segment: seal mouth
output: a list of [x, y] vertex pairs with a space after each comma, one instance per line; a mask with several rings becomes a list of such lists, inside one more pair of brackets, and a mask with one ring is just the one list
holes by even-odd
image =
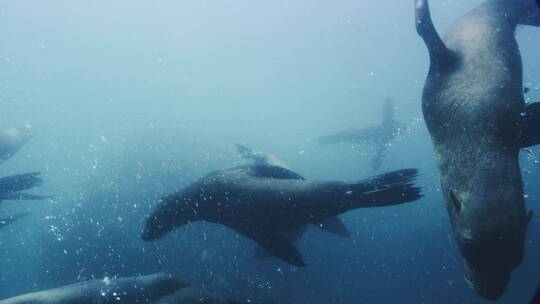
[[504, 293], [509, 282], [510, 274], [509, 272], [503, 270], [499, 271], [492, 269], [485, 273], [472, 269], [465, 261], [464, 266], [465, 270], [465, 274], [464, 279], [468, 287], [474, 290], [482, 297], [489, 300], [494, 301], [499, 299]]

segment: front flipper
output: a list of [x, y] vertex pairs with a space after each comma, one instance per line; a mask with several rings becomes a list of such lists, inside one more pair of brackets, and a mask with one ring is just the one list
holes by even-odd
[[328, 231], [328, 232], [342, 236], [350, 236], [351, 233], [339, 217], [335, 216], [337, 217], [332, 217], [327, 219], [324, 221], [317, 224], [315, 224], [315, 226], [321, 229]]
[[252, 233], [242, 233], [247, 236], [253, 240], [260, 246], [265, 249], [270, 253], [288, 263], [298, 267], [302, 267], [306, 266], [301, 255], [292, 243], [287, 237], [281, 234], [277, 233], [265, 233], [256, 232]]
[[520, 134], [520, 147], [523, 148], [529, 147], [535, 145], [540, 144], [540, 102], [536, 102], [526, 106], [524, 111], [521, 116], [522, 118]]
[[416, 30], [420, 37], [422, 37], [428, 49], [430, 56], [431, 65], [440, 65], [444, 61], [452, 57], [452, 53], [446, 46], [434, 27], [431, 17], [428, 2], [428, 0], [415, 0], [415, 8]]
[[[306, 230], [307, 226], [303, 226], [299, 228], [282, 234], [283, 235], [293, 244], [296, 244], [301, 237], [302, 237]], [[272, 254], [260, 246], [256, 246], [254, 252], [254, 257], [259, 258], [265, 258], [272, 257]]]

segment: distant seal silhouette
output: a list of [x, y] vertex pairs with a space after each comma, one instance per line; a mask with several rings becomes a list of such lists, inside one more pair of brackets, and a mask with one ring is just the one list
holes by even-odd
[[5, 130], [0, 133], [0, 163], [4, 162], [10, 158], [26, 143], [33, 137], [30, 126], [26, 126], [25, 128], [13, 128]]
[[387, 98], [383, 106], [383, 118], [381, 124], [366, 127], [358, 129], [354, 129], [325, 136], [319, 137], [319, 145], [327, 145], [345, 142], [348, 142], [358, 144], [368, 144], [370, 143], [375, 145], [376, 151], [372, 161], [373, 170], [378, 170], [382, 163], [387, 152], [388, 146], [391, 142], [401, 131], [401, 126], [395, 119], [395, 108], [391, 99]]
[[519, 149], [540, 143], [540, 103], [525, 104], [523, 93], [522, 65], [520, 53], [514, 34], [517, 24], [540, 26], [540, 2], [533, 0], [492, 0], [486, 1], [453, 24], [443, 40], [437, 33], [432, 23], [427, 0], [416, 0], [416, 26], [418, 34], [423, 38], [429, 52], [430, 66], [423, 93], [422, 106], [425, 120], [434, 145], [434, 150], [441, 177], [441, 184], [453, 230], [463, 256], [466, 280], [481, 296], [494, 301], [502, 295], [509, 281], [512, 271], [522, 262], [527, 226], [532, 216], [532, 212], [527, 212], [524, 202], [522, 179], [518, 159]]
[[318, 181], [298, 179], [298, 174], [282, 167], [267, 165], [254, 165], [239, 167], [213, 172], [181, 190], [164, 198], [147, 219], [142, 237], [146, 242], [162, 238], [169, 232], [177, 227], [196, 221], [207, 221], [224, 225], [251, 239], [274, 255], [295, 266], [305, 266], [302, 256], [291, 242], [282, 234], [307, 225], [320, 222], [356, 208], [379, 207], [411, 202], [421, 197], [420, 190], [411, 184], [418, 173], [415, 169], [400, 170], [359, 182], [347, 183], [332, 181]]
[[[255, 165], [263, 165], [276, 166], [292, 171], [291, 167], [286, 162], [271, 154], [253, 150], [245, 146], [237, 144], [236, 146], [240, 155], [249, 160], [253, 160]], [[338, 216], [329, 218], [322, 222], [313, 224], [313, 226], [334, 234], [342, 236], [350, 236], [350, 232], [346, 226]], [[295, 245], [306, 231], [307, 225], [306, 225], [296, 229], [282, 234]], [[256, 247], [255, 256], [259, 258], [263, 258], [272, 256], [260, 247]], [[295, 179], [305, 180], [304, 176], [298, 175]]]
[[54, 289], [31, 293], [11, 298], [0, 301], [0, 304], [27, 304], [31, 303], [48, 304], [81, 304], [85, 303], [102, 304], [110, 304], [117, 303], [122, 304], [145, 303], [151, 303], [171, 294], [180, 289], [189, 286], [178, 279], [166, 274], [155, 274], [151, 275], [126, 278], [95, 280], [86, 281]]

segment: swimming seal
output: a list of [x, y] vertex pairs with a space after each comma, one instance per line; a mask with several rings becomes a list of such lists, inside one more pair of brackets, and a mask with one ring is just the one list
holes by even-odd
[[154, 274], [152, 275], [124, 278], [117, 278], [113, 279], [107, 278], [100, 280], [90, 280], [54, 289], [31, 293], [11, 298], [0, 301], [0, 304], [26, 304], [30, 303], [49, 304], [79, 304], [83, 303], [104, 304], [109, 304], [118, 303], [122, 304], [145, 303], [151, 303], [189, 285], [167, 274]]
[[305, 266], [302, 256], [284, 233], [298, 229], [308, 224], [319, 223], [327, 219], [357, 208], [379, 207], [407, 203], [421, 198], [420, 190], [412, 184], [418, 172], [414, 169], [400, 170], [362, 181], [350, 183], [331, 181], [321, 181], [298, 179], [298, 174], [284, 168], [270, 165], [253, 165], [236, 167], [211, 173], [176, 193], [164, 197], [147, 219], [142, 237], [146, 242], [162, 238], [169, 232], [177, 227], [196, 221], [206, 221], [224, 225], [251, 239], [272, 254], [295, 266]]
[[429, 71], [423, 91], [422, 106], [424, 117], [434, 145], [434, 150], [441, 178], [441, 186], [455, 237], [463, 255], [466, 281], [483, 297], [492, 300], [498, 299], [506, 288], [513, 270], [522, 262], [527, 226], [532, 216], [532, 212], [527, 212], [524, 202], [522, 178], [518, 158], [520, 149], [540, 143], [540, 103], [525, 104], [523, 93], [523, 77], [521, 57], [514, 33], [518, 24], [540, 26], [540, 2], [533, 0], [487, 0], [452, 25], [443, 40], [438, 34], [431, 19], [427, 0], [416, 0], [416, 29], [426, 44], [430, 59]]
[[387, 149], [392, 140], [401, 132], [401, 125], [395, 119], [395, 108], [391, 99], [387, 98], [384, 103], [383, 108], [383, 116], [382, 121], [379, 125], [374, 125], [358, 129], [354, 129], [341, 132], [330, 135], [319, 137], [319, 145], [327, 145], [345, 142], [348, 142], [356, 144], [374, 144], [376, 149], [375, 155], [372, 160], [372, 166], [373, 170], [378, 170], [382, 163], [387, 152]]

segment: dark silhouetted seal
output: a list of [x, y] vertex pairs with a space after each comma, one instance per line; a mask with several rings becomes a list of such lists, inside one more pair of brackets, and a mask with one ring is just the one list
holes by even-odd
[[336, 133], [331, 135], [323, 136], [319, 138], [319, 144], [323, 145], [327, 145], [345, 142], [357, 144], [375, 144], [376, 152], [373, 158], [372, 163], [373, 170], [378, 170], [382, 163], [387, 152], [388, 147], [391, 142], [401, 131], [401, 126], [395, 119], [395, 108], [391, 99], [387, 98], [383, 106], [383, 118], [381, 124], [369, 126], [364, 128], [348, 130], [343, 132]]
[[0, 304], [25, 304], [36, 303], [43, 304], [112, 304], [116, 303], [123, 304], [146, 303], [152, 303], [183, 288], [189, 286], [178, 279], [166, 274], [153, 274], [155, 275], [139, 276], [137, 277], [95, 280], [85, 281], [62, 287], [48, 290], [31, 293], [7, 299], [0, 301]]
[[163, 198], [157, 207], [147, 219], [142, 238], [147, 241], [160, 239], [177, 227], [196, 221], [207, 221], [224, 225], [253, 240], [272, 254], [293, 265], [304, 266], [305, 264], [300, 254], [290, 240], [282, 234], [301, 228], [308, 224], [319, 223], [343, 213], [357, 208], [378, 207], [401, 204], [414, 201], [421, 197], [420, 190], [411, 184], [418, 173], [415, 169], [400, 170], [358, 182], [348, 183], [333, 181], [319, 181], [299, 179], [298, 174], [282, 167], [267, 165], [252, 165], [232, 168], [211, 173], [180, 191]]

